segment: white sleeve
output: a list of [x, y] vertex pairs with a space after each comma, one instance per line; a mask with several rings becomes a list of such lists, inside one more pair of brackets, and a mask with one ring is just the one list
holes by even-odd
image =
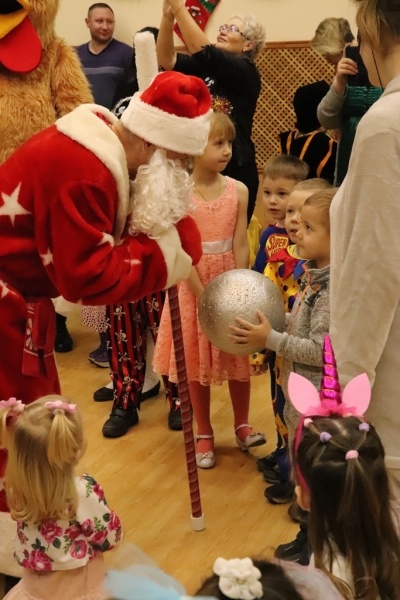
[[378, 122], [365, 118], [362, 135], [357, 135], [350, 162], [348, 174], [331, 207], [331, 323], [330, 330], [340, 376], [343, 384], [356, 375], [365, 371], [373, 385], [376, 368], [388, 339], [395, 313], [398, 308], [400, 295], [400, 132], [389, 128], [379, 131]]

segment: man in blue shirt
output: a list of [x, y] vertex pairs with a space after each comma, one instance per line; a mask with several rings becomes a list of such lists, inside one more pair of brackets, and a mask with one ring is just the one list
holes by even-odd
[[86, 76], [91, 86], [94, 97], [96, 103], [111, 109], [114, 104], [117, 87], [135, 81], [135, 70], [134, 51], [132, 47], [113, 38], [115, 23], [114, 13], [111, 7], [104, 3], [94, 3], [89, 9], [85, 22], [90, 31], [91, 39], [90, 41], [77, 47], [77, 52], [83, 67]]

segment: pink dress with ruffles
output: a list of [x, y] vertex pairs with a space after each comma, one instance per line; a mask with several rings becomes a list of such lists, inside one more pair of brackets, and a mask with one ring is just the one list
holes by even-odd
[[[197, 381], [206, 386], [213, 384], [220, 385], [226, 380], [249, 381], [249, 364], [248, 357], [231, 355], [223, 352], [209, 342], [201, 329], [197, 314], [198, 306], [197, 300], [190, 290], [186, 281], [179, 283], [179, 299], [188, 381]], [[226, 186], [220, 197], [212, 201], [206, 201], [193, 192], [193, 201], [195, 208], [193, 216], [200, 230], [203, 246], [203, 256], [196, 267], [201, 281], [204, 286], [222, 273], [235, 268], [232, 241], [235, 229], [238, 211], [238, 201], [235, 180], [226, 176]], [[153, 362], [154, 369], [163, 375], [167, 375], [171, 381], [177, 382], [177, 372], [172, 337], [169, 303], [167, 298], [162, 315]]]

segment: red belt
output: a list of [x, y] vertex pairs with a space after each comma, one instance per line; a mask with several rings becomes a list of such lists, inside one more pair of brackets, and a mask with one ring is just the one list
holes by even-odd
[[55, 312], [53, 304], [50, 298], [44, 297], [25, 297], [27, 309], [27, 317], [24, 341], [22, 364], [22, 374], [28, 376], [44, 376], [51, 378], [57, 374], [54, 355], [55, 325]]

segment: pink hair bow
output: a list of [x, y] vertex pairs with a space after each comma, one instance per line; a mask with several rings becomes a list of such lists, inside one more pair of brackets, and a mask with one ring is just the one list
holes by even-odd
[[14, 397], [12, 397], [7, 400], [1, 400], [0, 403], [0, 408], [11, 408], [10, 414], [13, 416], [16, 416], [20, 414], [24, 411], [25, 408], [25, 404], [20, 400], [18, 400]]
[[60, 400], [55, 400], [57, 401], [47, 402], [44, 404], [45, 408], [56, 411], [57, 410], [63, 411], [69, 413], [75, 413], [76, 411], [76, 404], [72, 404], [64, 402]]
[[371, 396], [371, 390], [369, 380], [365, 373], [353, 378], [346, 386], [342, 393], [342, 397], [337, 400], [323, 399], [323, 389], [320, 394], [315, 386], [309, 381], [300, 375], [292, 372], [289, 377], [288, 386], [288, 391], [291, 402], [298, 412], [304, 417], [311, 417], [316, 416], [327, 417], [335, 415], [345, 417], [351, 415], [361, 417], [364, 415], [369, 405]]

